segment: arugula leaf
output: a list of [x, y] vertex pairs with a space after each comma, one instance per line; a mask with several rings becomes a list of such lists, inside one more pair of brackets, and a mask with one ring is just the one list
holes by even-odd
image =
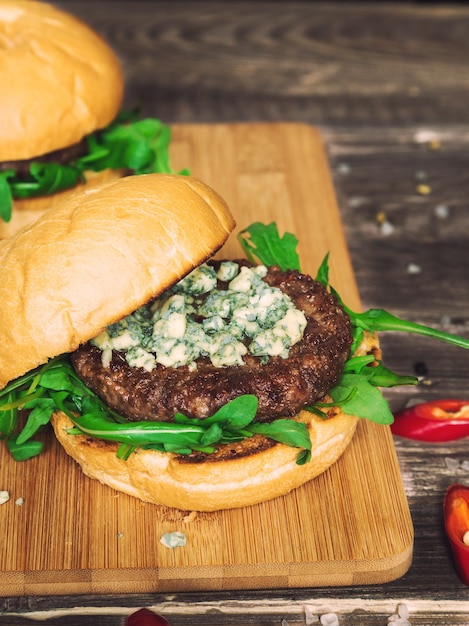
[[[352, 357], [346, 362], [342, 373], [336, 386], [329, 391], [333, 404], [339, 406], [345, 413], [368, 419], [381, 424], [391, 424], [394, 419], [387, 402], [377, 387], [392, 387], [398, 385], [406, 385], [417, 384], [418, 379], [411, 376], [402, 376], [393, 372], [384, 366], [381, 362], [375, 363], [372, 354], [356, 357]], [[306, 407], [310, 410], [324, 406], [322, 403], [316, 403], [311, 407]]]
[[209, 427], [203, 434], [201, 438], [200, 445], [205, 446], [203, 447], [211, 446], [217, 443], [222, 437], [223, 433], [223, 429], [220, 424], [216, 423], [212, 423]]
[[79, 160], [78, 165], [83, 169], [87, 168], [98, 171], [108, 168], [115, 169], [127, 168], [138, 174], [153, 172], [172, 173], [169, 163], [169, 155], [168, 150], [171, 137], [170, 129], [157, 119], [147, 119], [114, 123], [97, 135], [93, 135], [88, 139], [89, 154]]
[[351, 311], [348, 307], [344, 307], [355, 327], [374, 332], [393, 331], [413, 333], [433, 338], [467, 349], [469, 349], [469, 340], [462, 337], [441, 331], [424, 325], [401, 319], [382, 309], [371, 309], [362, 313], [358, 313]]
[[343, 369], [343, 373], [351, 372], [365, 375], [374, 386], [383, 387], [391, 387], [403, 385], [412, 385], [418, 383], [418, 379], [413, 376], [400, 375], [385, 367], [381, 361], [376, 362], [373, 355], [365, 355], [361, 356], [352, 356], [346, 362]]
[[11, 220], [12, 212], [12, 196], [8, 180], [10, 178], [14, 175], [14, 170], [10, 169], [0, 173], [0, 217], [3, 221], [8, 222]]
[[262, 264], [267, 266], [278, 265], [282, 271], [289, 269], [293, 269], [300, 270], [300, 264], [298, 255], [296, 251], [298, 240], [292, 233], [284, 233], [283, 237], [280, 237], [276, 224], [273, 222], [267, 225], [260, 223], [255, 223], [250, 226], [238, 234], [238, 239], [247, 257], [252, 263], [256, 263], [256, 259]]
[[49, 423], [52, 413], [57, 410], [55, 403], [51, 398], [38, 398], [27, 403], [24, 408], [30, 411], [25, 425], [16, 439], [17, 446], [20, 446], [32, 438], [41, 427]]
[[353, 327], [354, 337], [355, 341], [353, 347], [359, 344], [363, 335], [363, 331], [376, 332], [380, 332], [391, 331], [413, 333], [443, 341], [465, 349], [469, 349], [469, 339], [455, 335], [424, 325], [400, 318], [383, 309], [377, 309], [373, 308], [363, 312], [356, 312], [350, 309], [343, 301], [337, 291], [331, 287], [331, 291], [349, 316]]
[[370, 373], [369, 380], [374, 386], [379, 387], [387, 388], [406, 385], [414, 385], [418, 384], [418, 378], [413, 376], [401, 375], [392, 371], [384, 366], [382, 362], [379, 362], [378, 364], [370, 368]]
[[90, 393], [81, 380], [78, 378], [70, 364], [66, 362], [62, 362], [60, 367], [52, 367], [44, 371], [41, 376], [41, 386], [47, 389], [55, 391], [65, 391], [80, 397], [87, 397]]
[[317, 272], [316, 276], [316, 280], [320, 283], [326, 288], [329, 286], [329, 253], [327, 253], [324, 258]]
[[246, 394], [229, 402], [223, 406], [212, 416], [207, 418], [203, 421], [209, 424], [216, 422], [225, 422], [228, 428], [235, 431], [240, 430], [244, 428], [251, 423], [257, 413], [258, 401], [257, 396]]
[[[337, 405], [346, 413], [350, 415], [355, 415], [382, 424], [392, 424], [394, 419], [387, 402], [380, 391], [369, 381], [368, 377], [361, 374], [347, 373], [341, 376], [337, 385], [329, 391], [329, 394]], [[351, 389], [355, 390], [353, 394], [349, 393]]]
[[33, 457], [39, 455], [43, 450], [43, 443], [38, 441], [32, 440], [29, 441], [20, 445], [18, 445], [17, 441], [13, 438], [9, 438], [6, 442], [9, 451], [15, 461], [24, 461], [28, 460]]
[[75, 167], [52, 163], [31, 163], [29, 170], [29, 176], [26, 180], [20, 179], [13, 179], [10, 185], [12, 194], [14, 198], [25, 198], [38, 195], [46, 195], [55, 193], [75, 186], [82, 177], [81, 172]]
[[14, 399], [14, 394], [11, 392], [7, 392], [5, 396], [6, 400], [5, 404], [6, 404], [5, 408], [0, 413], [0, 439], [5, 439], [9, 437], [14, 431], [16, 424], [16, 413], [15, 409], [11, 404]]
[[[42, 444], [31, 443], [31, 437], [43, 426], [48, 423], [52, 414], [57, 408], [56, 404], [48, 394], [49, 390], [41, 385], [41, 378], [46, 377], [49, 370], [58, 369], [66, 379], [71, 369], [71, 365], [67, 371], [66, 361], [67, 357], [62, 356], [51, 360], [46, 364], [35, 369], [9, 383], [6, 387], [0, 390], [0, 438], [7, 438], [7, 445], [14, 458], [21, 457], [24, 451], [25, 458], [29, 458], [42, 450]], [[20, 413], [23, 409], [29, 411], [28, 417], [22, 429], [17, 433], [20, 423]]]
[[111, 420], [93, 415], [83, 415], [79, 417], [71, 416], [71, 421], [81, 432], [104, 440], [120, 442], [136, 446], [154, 443], [174, 443], [178, 445], [192, 446], [200, 444], [206, 429], [196, 424], [189, 424], [183, 425], [172, 422], [153, 422], [147, 421], [139, 422], [115, 423]]
[[[301, 448], [307, 451], [311, 452], [311, 441], [307, 427], [304, 423], [289, 419], [279, 419], [270, 423], [256, 423], [250, 426], [250, 430], [255, 433], [263, 435], [278, 442], [294, 447]], [[303, 457], [301, 462], [305, 462], [306, 459]]]

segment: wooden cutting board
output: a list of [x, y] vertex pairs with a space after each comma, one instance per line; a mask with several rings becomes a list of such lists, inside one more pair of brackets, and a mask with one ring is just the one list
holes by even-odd
[[[204, 590], [305, 587], [378, 584], [401, 577], [412, 563], [413, 529], [389, 428], [362, 421], [350, 446], [335, 465], [312, 482], [284, 497], [259, 505], [237, 510], [193, 515], [143, 503], [88, 479], [57, 445], [50, 433], [46, 433], [47, 451], [42, 456], [24, 463], [12, 462], [1, 445], [0, 455], [0, 489], [10, 492], [10, 500], [0, 508], [0, 596], [58, 594], [164, 592]], [[209, 183], [229, 202], [240, 230], [255, 221], [276, 221], [281, 232], [287, 230], [298, 235], [303, 270], [314, 275], [325, 253], [330, 251], [331, 282], [351, 307], [361, 307], [320, 134], [309, 125], [281, 124], [253, 124], [178, 126], [173, 128], [172, 165], [177, 168], [189, 166], [192, 174]], [[160, 541], [162, 534], [179, 530], [187, 536], [186, 546], [168, 550]], [[223, 256], [239, 256], [240, 251], [234, 235], [223, 250]]]

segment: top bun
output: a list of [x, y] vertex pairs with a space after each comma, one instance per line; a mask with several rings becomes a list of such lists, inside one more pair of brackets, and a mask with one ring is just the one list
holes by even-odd
[[122, 318], [165, 290], [214, 254], [224, 243], [236, 224], [224, 200], [210, 188], [193, 177], [159, 174], [149, 174], [123, 178], [104, 185], [86, 188], [45, 213], [42, 217], [13, 236], [0, 242], [0, 390], [10, 381], [57, 355], [73, 351], [81, 344], [96, 336], [108, 325]]
[[71, 15], [45, 3], [31, 0], [0, 0], [0, 74], [2, 81], [0, 92], [0, 161], [25, 160], [77, 143], [86, 135], [109, 124], [115, 117], [121, 106], [124, 88], [122, 71], [117, 57], [108, 45], [89, 27]]

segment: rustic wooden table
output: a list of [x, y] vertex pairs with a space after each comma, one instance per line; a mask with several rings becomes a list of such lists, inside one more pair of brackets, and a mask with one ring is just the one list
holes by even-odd
[[[252, 2], [64, 1], [55, 3], [84, 18], [109, 40], [122, 60], [126, 75], [128, 104], [141, 104], [143, 112], [169, 123], [251, 121], [301, 121], [316, 126], [323, 135], [363, 305], [384, 308], [405, 317], [469, 337], [469, 210], [469, 6], [442, 3]], [[380, 586], [119, 596], [29, 597], [0, 599], [0, 624], [31, 624], [35, 620], [74, 626], [123, 624], [128, 613], [146, 605], [168, 616], [174, 626], [234, 624], [258, 626], [305, 625], [305, 606], [316, 616], [336, 612], [340, 625], [384, 626], [400, 604], [406, 605], [411, 625], [469, 624], [469, 590], [457, 577], [443, 528], [442, 503], [446, 487], [453, 482], [469, 483], [469, 441], [425, 445], [398, 438], [394, 439], [415, 529], [414, 562], [402, 579]], [[434, 341], [388, 333], [381, 339], [388, 366], [405, 373], [426, 373], [418, 387], [385, 392], [395, 411], [410, 401], [469, 396], [469, 353]]]

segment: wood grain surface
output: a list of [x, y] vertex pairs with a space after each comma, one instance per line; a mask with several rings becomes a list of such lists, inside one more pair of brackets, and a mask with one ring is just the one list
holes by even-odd
[[[0, 551], [0, 590], [1, 595], [110, 593], [329, 586], [388, 582], [404, 574], [412, 563], [413, 528], [389, 428], [361, 422], [349, 448], [329, 471], [291, 494], [260, 505], [198, 516], [142, 503], [87, 479], [50, 436], [47, 440], [47, 453], [26, 463], [13, 463], [4, 452], [0, 461], [0, 483], [12, 491], [12, 501], [0, 509], [0, 535], [6, 538]], [[240, 229], [255, 221], [276, 221], [280, 230], [298, 233], [302, 242], [299, 250], [303, 269], [314, 274], [327, 251], [331, 256], [331, 281], [350, 305], [357, 309], [360, 305], [320, 135], [313, 128], [298, 124], [239, 124], [225, 125], [178, 126], [173, 129], [172, 158], [175, 168], [190, 164], [191, 173], [213, 186], [229, 203]], [[186, 533], [187, 546], [172, 550], [162, 546], [159, 539], [172, 530]], [[231, 238], [220, 255], [235, 259], [242, 253], [235, 238]], [[25, 500], [21, 507], [14, 504], [18, 496]], [[303, 177], [300, 165], [312, 173]]]
[[467, 71], [469, 8], [463, 4], [395, 2], [240, 1], [125, 1], [109, 2], [84, 2], [61, 0], [58, 4], [87, 20], [104, 35], [121, 55], [127, 79], [127, 101], [132, 104], [141, 103], [143, 111], [171, 122], [296, 120], [318, 125], [399, 126], [407, 124], [468, 123], [469, 76]]
[[[469, 154], [468, 109], [469, 6], [462, 2], [382, 2], [252, 1], [62, 0], [58, 3], [95, 26], [114, 46], [124, 65], [127, 83], [127, 103], [171, 123], [295, 121], [317, 126], [323, 136], [359, 292], [364, 306], [386, 306], [389, 310], [469, 337], [469, 292], [467, 252], [469, 245]], [[407, 604], [411, 626], [468, 626], [469, 590], [457, 577], [442, 523], [442, 499], [450, 482], [468, 482], [468, 439], [444, 444], [421, 444], [396, 437], [395, 443], [415, 531], [413, 562], [407, 574], [389, 584], [330, 588], [236, 591], [87, 595], [17, 596], [0, 599], [0, 624], [26, 626], [34, 620], [69, 626], [124, 625], [126, 615], [142, 606], [151, 606], [170, 617], [174, 626], [279, 626], [285, 619], [290, 626], [305, 626], [305, 606], [317, 616], [336, 611], [341, 626], [384, 626], [399, 603]], [[423, 367], [429, 371], [418, 387], [385, 392], [395, 410], [410, 402], [445, 397], [468, 397], [469, 361], [467, 353], [436, 342], [390, 333], [381, 338], [388, 366], [405, 374]]]

